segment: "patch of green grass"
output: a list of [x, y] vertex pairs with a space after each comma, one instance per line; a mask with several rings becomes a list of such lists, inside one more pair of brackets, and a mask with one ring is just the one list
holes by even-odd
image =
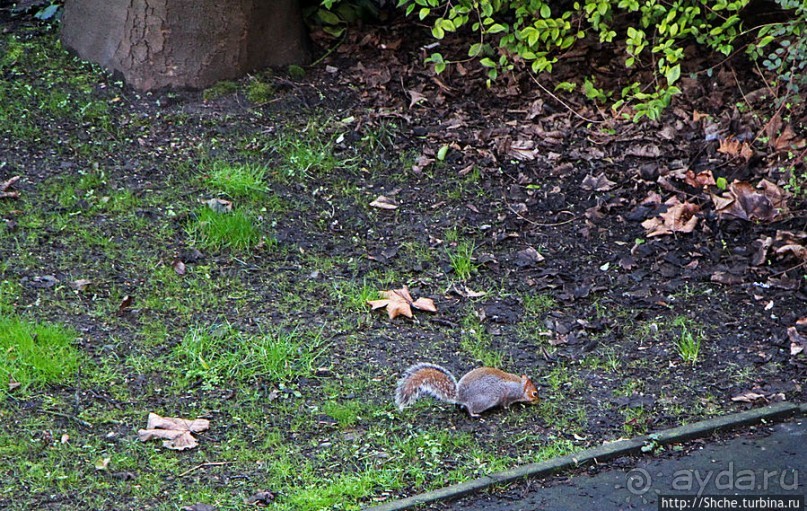
[[214, 100], [227, 95], [235, 93], [238, 89], [238, 84], [232, 81], [225, 80], [216, 83], [216, 84], [203, 91], [203, 100], [206, 102]]
[[540, 294], [523, 294], [522, 299], [525, 311], [525, 315], [533, 318], [544, 314], [557, 307], [557, 302], [549, 293], [544, 293]]
[[470, 310], [462, 320], [462, 331], [460, 344], [463, 349], [471, 355], [474, 359], [479, 361], [485, 366], [501, 368], [503, 366], [504, 356], [501, 352], [494, 351], [491, 347], [490, 337], [474, 311]]
[[[32, 322], [15, 316], [1, 315], [0, 323], [0, 381], [8, 382], [9, 377], [20, 383], [22, 388], [37, 387], [52, 383], [65, 383], [75, 375], [83, 358], [80, 352], [72, 345], [79, 335], [71, 329], [60, 325]], [[4, 393], [7, 386], [3, 384], [0, 388], [0, 397]]]
[[623, 412], [624, 421], [623, 426], [623, 430], [627, 436], [632, 436], [644, 434], [647, 432], [649, 417], [649, 411], [640, 406], [641, 407], [632, 407], [626, 408]]
[[[0, 69], [8, 79], [0, 80], [0, 97], [10, 99], [0, 104], [0, 130], [19, 141], [51, 143], [43, 126], [54, 125], [60, 135], [63, 131], [61, 123], [65, 121], [88, 126], [88, 132], [109, 131], [111, 127], [111, 108], [108, 102], [94, 94], [94, 84], [103, 80], [86, 71], [90, 68], [68, 54], [58, 43], [58, 33], [45, 36], [25, 39], [13, 34], [0, 36], [0, 48], [5, 47], [5, 55], [0, 63]], [[43, 118], [47, 119], [46, 123], [40, 122]]]
[[223, 248], [227, 248], [238, 251], [245, 251], [254, 248], [262, 239], [261, 233], [253, 217], [240, 209], [236, 209], [228, 213], [218, 213], [207, 207], [197, 209], [196, 218], [187, 228], [187, 232], [194, 244], [203, 249], [219, 250]]
[[178, 367], [184, 372], [183, 377], [186, 383], [201, 380], [204, 388], [215, 388], [222, 384], [235, 382], [252, 384], [259, 380], [267, 380], [275, 382], [286, 382], [295, 377], [310, 375], [315, 361], [321, 352], [324, 342], [320, 333], [301, 329], [285, 330], [279, 327], [256, 334], [241, 333], [228, 325], [216, 325], [207, 327], [193, 327], [172, 352]]
[[678, 316], [673, 321], [673, 326], [679, 328], [680, 332], [675, 344], [679, 355], [685, 362], [695, 365], [699, 358], [703, 333], [693, 327], [690, 320], [684, 316]]
[[216, 161], [206, 173], [205, 180], [206, 184], [217, 191], [234, 199], [239, 198], [258, 200], [266, 196], [268, 189], [266, 182], [266, 166], [251, 164], [234, 164], [221, 161]]
[[363, 406], [361, 402], [356, 400], [341, 402], [330, 400], [323, 403], [322, 411], [329, 416], [336, 420], [341, 428], [348, 428], [353, 426], [358, 422]]
[[[15, 304], [19, 298], [21, 293], [22, 287], [18, 282], [10, 280], [0, 280], [0, 317], [8, 315], [11, 315], [15, 308]], [[4, 274], [7, 270], [10, 263], [9, 261], [0, 262], [0, 274]]]
[[475, 243], [468, 241], [459, 242], [454, 248], [446, 250], [455, 275], [461, 280], [467, 280], [477, 268], [474, 259]]
[[335, 281], [332, 285], [333, 290], [332, 295], [335, 301], [354, 312], [360, 313], [368, 311], [369, 307], [367, 301], [381, 299], [377, 288], [371, 285], [365, 280], [360, 284], [355, 281], [351, 280], [349, 281]]

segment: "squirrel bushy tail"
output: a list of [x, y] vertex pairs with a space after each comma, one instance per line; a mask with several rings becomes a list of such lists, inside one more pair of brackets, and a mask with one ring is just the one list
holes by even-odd
[[457, 403], [457, 379], [446, 369], [436, 364], [421, 363], [410, 366], [399, 381], [396, 390], [395, 401], [398, 408], [402, 410], [412, 404], [423, 395], [429, 395], [439, 400], [454, 404]]

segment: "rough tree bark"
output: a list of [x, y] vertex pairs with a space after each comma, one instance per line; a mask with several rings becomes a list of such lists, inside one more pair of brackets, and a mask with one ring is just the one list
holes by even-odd
[[308, 60], [307, 39], [298, 0], [66, 0], [62, 22], [62, 44], [83, 58], [100, 64], [106, 68], [120, 73], [129, 86], [144, 91], [166, 88], [204, 88], [220, 80], [236, 78], [256, 69], [272, 66], [304, 63]]

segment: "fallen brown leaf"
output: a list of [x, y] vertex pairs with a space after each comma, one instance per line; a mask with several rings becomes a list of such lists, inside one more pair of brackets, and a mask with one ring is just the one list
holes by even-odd
[[768, 400], [765, 395], [756, 392], [750, 391], [745, 392], [745, 393], [732, 397], [730, 401], [737, 402], [754, 403], [759, 401], [762, 402], [767, 402]]
[[383, 195], [381, 195], [369, 204], [372, 207], [389, 210], [394, 210], [398, 208], [398, 204], [395, 204], [393, 200]]
[[184, 262], [178, 258], [175, 258], [172, 264], [173, 267], [177, 275], [184, 275], [186, 272], [186, 267]]
[[271, 504], [275, 499], [275, 495], [270, 491], [259, 491], [246, 499], [246, 503], [250, 505], [258, 505], [265, 506]]
[[133, 299], [130, 295], [126, 295], [122, 300], [119, 305], [118, 312], [119, 315], [123, 314], [132, 304], [133, 303]]
[[677, 198], [673, 196], [664, 203], [668, 205], [667, 211], [656, 217], [645, 220], [641, 225], [648, 231], [648, 237], [672, 234], [676, 232], [685, 233], [691, 233], [694, 229], [698, 221], [697, 214], [700, 210], [699, 206], [693, 203], [685, 202], [681, 203]]
[[803, 352], [807, 349], [807, 337], [800, 335], [795, 326], [787, 328], [787, 333], [791, 343], [790, 346], [790, 352], [791, 356], [795, 356]]
[[92, 282], [88, 279], [79, 279], [69, 283], [69, 286], [73, 289], [80, 292], [85, 290]]
[[581, 188], [585, 190], [597, 191], [599, 192], [608, 191], [614, 188], [616, 184], [615, 182], [608, 180], [604, 173], [601, 173], [595, 177], [590, 174], [585, 177], [581, 183]]
[[406, 92], [410, 95], [411, 101], [410, 99], [409, 109], [411, 109], [422, 102], [428, 102], [428, 98], [420, 92], [413, 90], [407, 90]]
[[138, 439], [144, 442], [155, 438], [164, 439], [163, 446], [169, 449], [176, 450], [182, 450], [191, 449], [197, 446], [198, 443], [191, 433], [207, 430], [209, 427], [209, 421], [205, 419], [199, 419], [191, 420], [178, 418], [162, 417], [154, 413], [149, 413], [147, 428], [138, 431]]
[[719, 218], [737, 218], [750, 221], [772, 222], [781, 220], [787, 216], [789, 212], [787, 206], [787, 193], [775, 184], [763, 179], [755, 189], [750, 183], [736, 180], [729, 185], [729, 189], [721, 196], [710, 194]]
[[753, 150], [747, 142], [741, 142], [731, 136], [720, 140], [718, 149], [718, 152], [725, 154], [731, 157], [741, 156], [745, 161], [749, 161], [754, 154]]
[[788, 123], [778, 136], [771, 137], [769, 144], [776, 152], [800, 150], [807, 147], [807, 141], [803, 138], [797, 138], [796, 134], [793, 130], [790, 124]]
[[202, 202], [208, 206], [212, 210], [218, 213], [228, 213], [232, 211], [233, 205], [231, 201], [226, 200], [218, 198], [214, 198], [207, 200], [202, 200]]
[[432, 312], [438, 312], [432, 299], [424, 298], [420, 298], [413, 300], [406, 285], [401, 288], [396, 290], [380, 291], [379, 294], [385, 298], [378, 300], [372, 300], [367, 302], [373, 310], [380, 308], [386, 308], [389, 318], [392, 319], [400, 315], [413, 318], [412, 308]]
[[0, 199], [7, 198], [19, 198], [19, 192], [15, 191], [8, 191], [8, 189], [21, 179], [21, 176], [15, 176], [5, 181], [0, 183]]
[[696, 174], [691, 169], [686, 171], [685, 178], [685, 182], [691, 186], [697, 188], [706, 188], [710, 186], [714, 186], [716, 183], [711, 170], [705, 170]]

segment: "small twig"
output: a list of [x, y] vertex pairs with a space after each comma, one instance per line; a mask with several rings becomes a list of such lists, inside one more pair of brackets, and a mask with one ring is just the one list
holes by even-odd
[[596, 120], [587, 118], [576, 112], [573, 108], [563, 101], [556, 95], [550, 91], [538, 81], [536, 77], [531, 74], [530, 73], [530, 77], [535, 83], [540, 88], [546, 93], [562, 105], [570, 112], [577, 117], [587, 122], [597, 124], [606, 122], [603, 120]]
[[[552, 223], [539, 223], [529, 219], [525, 216], [518, 212], [508, 204], [508, 209], [513, 213], [519, 218], [525, 221], [534, 226], [541, 227], [552, 227], [564, 225], [572, 222], [582, 217], [582, 215], [576, 215], [572, 218], [568, 220], [560, 222]], [[574, 215], [574, 213], [567, 211], [562, 211], [557, 214], [565, 213]]]
[[346, 28], [341, 38], [319, 58], [308, 66], [309, 68], [313, 68], [319, 64], [328, 57], [343, 43], [346, 38], [348, 31]]
[[179, 478], [183, 477], [196, 470], [207, 467], [212, 466], [219, 466], [226, 465], [232, 462], [206, 462], [193, 467], [178, 475]]
[[795, 270], [806, 265], [807, 265], [807, 261], [803, 261], [795, 266], [774, 274], [770, 276], [773, 277], [777, 277], [793, 270]]
[[50, 410], [43, 410], [45, 413], [63, 418], [74, 421], [83, 426], [87, 428], [93, 428], [92, 424], [77, 417], [73, 415], [67, 414], [61, 412]]

